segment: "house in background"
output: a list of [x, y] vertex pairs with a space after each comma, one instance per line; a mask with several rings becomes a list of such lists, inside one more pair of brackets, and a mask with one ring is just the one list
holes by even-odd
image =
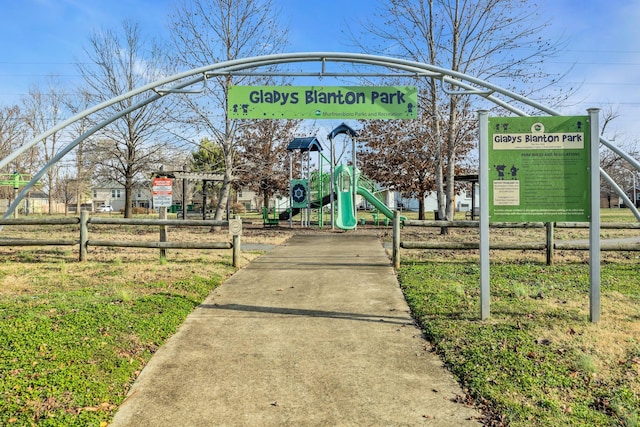
[[152, 192], [152, 182], [148, 181], [143, 182], [134, 184], [132, 198], [132, 206], [137, 208], [152, 209], [152, 201], [153, 197]]
[[[640, 186], [632, 186], [626, 190], [626, 193], [629, 199], [635, 206], [636, 207], [640, 207]], [[621, 207], [624, 207], [624, 203], [625, 202], [621, 201], [620, 202]]]
[[[241, 204], [244, 207], [245, 211], [257, 211], [259, 208], [258, 203], [262, 201], [262, 198], [254, 191], [243, 188], [236, 192], [237, 203]], [[272, 203], [276, 202], [270, 199], [270, 208]]]
[[[92, 189], [92, 199], [93, 211], [97, 210], [100, 205], [111, 205], [115, 212], [124, 210], [125, 204], [125, 189], [123, 185], [114, 181], [96, 184]], [[132, 207], [136, 208], [144, 208], [148, 209], [152, 207], [152, 194], [149, 182], [134, 184], [132, 195]]]
[[[455, 212], [471, 212], [472, 208], [472, 202], [475, 202], [477, 208], [479, 198], [472, 199], [471, 195], [465, 190], [461, 190], [456, 194], [455, 201]], [[396, 193], [397, 204], [396, 208], [400, 210], [418, 211], [419, 207], [419, 200], [416, 198], [403, 198], [400, 193]], [[424, 200], [424, 212], [432, 212], [437, 211], [438, 207], [436, 193], [432, 191]]]
[[[37, 214], [49, 214], [64, 213], [64, 204], [56, 202], [53, 207], [52, 212], [49, 212], [49, 201], [48, 194], [39, 190], [33, 190], [23, 199], [17, 209], [19, 215]], [[0, 213], [5, 213], [14, 199], [0, 199]]]
[[92, 192], [92, 197], [93, 211], [97, 211], [100, 205], [111, 205], [115, 212], [119, 211], [124, 208], [125, 200], [125, 190], [123, 185], [113, 181], [100, 183], [92, 187], [91, 194]]

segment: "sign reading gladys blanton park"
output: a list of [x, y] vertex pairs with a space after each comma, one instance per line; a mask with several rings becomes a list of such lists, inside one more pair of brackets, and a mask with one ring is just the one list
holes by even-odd
[[590, 207], [590, 189], [589, 182], [590, 148], [589, 116], [560, 117], [551, 116], [547, 117], [500, 117], [490, 118], [488, 123], [489, 143], [488, 157], [489, 165], [489, 214], [491, 222], [552, 222], [556, 221], [579, 222], [589, 221]]
[[394, 86], [386, 87], [364, 86], [233, 86], [228, 89], [228, 116], [233, 119], [415, 119], [417, 115], [417, 90], [415, 86]]

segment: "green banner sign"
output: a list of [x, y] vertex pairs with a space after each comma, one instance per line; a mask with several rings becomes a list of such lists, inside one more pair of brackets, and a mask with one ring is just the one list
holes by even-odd
[[367, 87], [335, 86], [231, 86], [228, 92], [228, 116], [233, 119], [415, 119], [417, 115], [417, 90], [415, 86]]
[[489, 118], [489, 213], [491, 222], [553, 222], [557, 221], [578, 222], [589, 221], [590, 209], [589, 166], [590, 152], [589, 116], [561, 117], [552, 116], [548, 117], [501, 117]]

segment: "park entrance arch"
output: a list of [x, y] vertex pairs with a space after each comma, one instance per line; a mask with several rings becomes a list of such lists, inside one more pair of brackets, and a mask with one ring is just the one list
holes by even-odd
[[[384, 56], [352, 53], [304, 52], [302, 53], [286, 53], [253, 57], [222, 62], [193, 69], [161, 79], [111, 99], [86, 110], [74, 116], [34, 138], [0, 161], [0, 170], [7, 167], [13, 160], [44, 139], [76, 122], [112, 105], [134, 97], [145, 96], [142, 100], [100, 122], [68, 144], [51, 159], [25, 186], [6, 211], [4, 218], [9, 217], [29, 191], [51, 167], [65, 156], [82, 141], [121, 117], [163, 97], [178, 94], [203, 92], [206, 87], [208, 80], [217, 76], [234, 75], [270, 75], [300, 77], [384, 77], [429, 78], [439, 81], [441, 90], [448, 95], [468, 95], [480, 97], [488, 103], [502, 108], [518, 116], [529, 116], [526, 111], [536, 111], [541, 114], [557, 116], [561, 114], [553, 109], [516, 93], [472, 76], [424, 63]], [[368, 66], [372, 69], [382, 69], [386, 72], [360, 73], [331, 72], [326, 69], [328, 65], [341, 63], [358, 64]], [[261, 71], [265, 68], [298, 63], [316, 63], [320, 70], [303, 72], [271, 71]], [[636, 170], [640, 170], [640, 162], [604, 138], [600, 138], [600, 143], [624, 159]], [[623, 191], [604, 170], [600, 169], [600, 176], [610, 184], [632, 210], [640, 222], [640, 213]]]

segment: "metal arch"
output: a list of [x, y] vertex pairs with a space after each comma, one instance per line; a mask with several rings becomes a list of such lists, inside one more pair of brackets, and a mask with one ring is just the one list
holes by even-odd
[[[402, 70], [414, 77], [429, 77], [441, 80], [443, 92], [452, 95], [477, 95], [519, 116], [529, 116], [526, 112], [510, 104], [508, 100], [515, 101], [551, 115], [561, 115], [560, 113], [544, 105], [513, 92], [471, 76], [425, 63], [389, 57], [365, 54], [334, 52], [309, 52], [307, 53], [287, 53], [237, 59], [209, 65], [182, 72], [148, 84], [106, 101], [79, 113], [31, 140], [0, 161], [0, 170], [21, 154], [41, 141], [79, 120], [126, 99], [151, 91], [152, 95], [140, 102], [100, 123], [70, 143], [44, 167], [27, 185], [5, 213], [4, 218], [8, 217], [28, 191], [45, 172], [84, 139], [120, 117], [164, 96], [177, 93], [198, 93], [204, 91], [208, 78], [217, 75], [230, 75], [244, 71], [273, 65], [308, 62], [321, 62], [321, 72], [314, 74], [320, 77], [326, 76], [326, 62], [346, 62]], [[601, 143], [629, 162], [636, 170], [640, 170], [640, 162], [604, 138], [600, 138]], [[185, 90], [185, 88], [203, 82], [203, 88], [196, 90]], [[629, 205], [636, 217], [640, 222], [640, 214], [634, 205]], [[444, 89], [445, 83], [457, 87], [461, 90]], [[278, 75], [296, 75], [282, 72]], [[508, 99], [500, 99], [494, 93]], [[164, 87], [173, 84], [169, 89]], [[338, 72], [332, 76], [340, 76]], [[600, 168], [601, 175], [605, 172]]]

